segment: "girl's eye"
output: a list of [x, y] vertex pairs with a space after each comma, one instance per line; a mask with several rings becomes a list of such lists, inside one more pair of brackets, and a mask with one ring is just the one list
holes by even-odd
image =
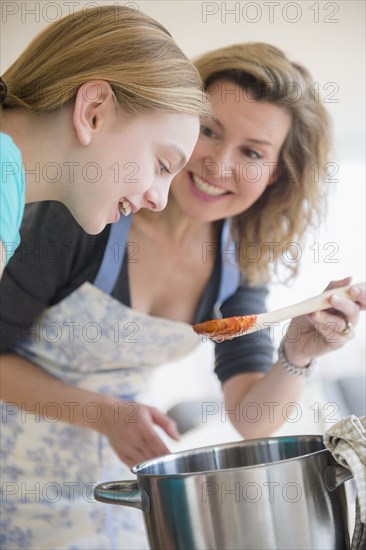
[[215, 135], [213, 131], [209, 128], [207, 126], [201, 125], [201, 134], [205, 136], [206, 137], [214, 137]]
[[159, 161], [160, 173], [162, 174], [166, 173], [170, 174], [171, 173], [169, 169], [164, 163], [160, 162]]
[[246, 149], [243, 151], [246, 156], [252, 159], [258, 159], [262, 158], [262, 155], [251, 149]]

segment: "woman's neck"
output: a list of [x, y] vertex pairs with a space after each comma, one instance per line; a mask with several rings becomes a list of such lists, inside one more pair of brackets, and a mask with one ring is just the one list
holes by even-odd
[[192, 239], [203, 233], [209, 233], [212, 229], [213, 224], [210, 222], [205, 222], [191, 218], [181, 211], [174, 199], [174, 197], [170, 194], [166, 208], [162, 211], [156, 213], [146, 209], [141, 210], [136, 216], [144, 218], [148, 223], [153, 223], [155, 227], [160, 226], [161, 230], [165, 232], [169, 237], [169, 239], [178, 243], [182, 243]]

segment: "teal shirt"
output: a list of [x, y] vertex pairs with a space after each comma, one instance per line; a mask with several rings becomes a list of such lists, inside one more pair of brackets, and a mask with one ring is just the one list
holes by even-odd
[[25, 200], [25, 176], [22, 164], [22, 159], [20, 151], [9, 136], [0, 132], [0, 237], [6, 252], [6, 264], [14, 253], [20, 242], [20, 237], [19, 230], [23, 216]]

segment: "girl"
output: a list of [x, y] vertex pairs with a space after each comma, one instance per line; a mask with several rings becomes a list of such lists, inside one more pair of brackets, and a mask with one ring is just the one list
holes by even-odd
[[40, 33], [23, 53], [3, 74], [0, 84], [1, 119], [1, 206], [0, 245], [2, 252], [1, 270], [19, 244], [19, 229], [25, 202], [52, 200], [64, 203], [84, 230], [92, 234], [98, 233], [109, 223], [116, 222], [121, 214], [135, 212], [142, 207], [158, 211], [165, 207], [170, 180], [190, 156], [198, 135], [198, 116], [207, 110], [197, 71], [180, 50], [163, 26], [136, 10], [116, 5], [89, 9], [87, 15], [82, 11], [63, 18]]

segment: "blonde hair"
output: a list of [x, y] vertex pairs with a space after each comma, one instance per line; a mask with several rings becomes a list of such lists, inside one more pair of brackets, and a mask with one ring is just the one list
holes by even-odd
[[198, 115], [208, 113], [208, 106], [198, 72], [176, 44], [166, 29], [153, 19], [134, 9], [117, 5], [89, 8], [86, 14], [81, 10], [50, 25], [37, 36], [20, 56], [5, 72], [2, 77], [7, 87], [7, 94], [2, 108], [21, 108], [35, 112], [51, 112], [74, 100], [79, 88], [84, 82], [92, 80], [104, 80], [109, 82], [118, 102], [125, 111], [135, 114], [151, 111], [169, 111]]
[[[300, 65], [290, 62], [281, 50], [264, 43], [244, 43], [212, 51], [198, 58], [195, 63], [206, 89], [218, 81], [229, 80], [239, 85], [253, 101], [271, 102], [288, 110], [292, 118], [292, 124], [280, 154], [275, 184], [268, 186], [263, 194], [250, 208], [233, 219], [233, 235], [238, 245], [241, 271], [250, 285], [269, 282], [273, 274], [279, 276], [280, 267], [284, 266], [287, 280], [295, 276], [298, 270], [298, 255], [306, 230], [320, 222], [324, 213], [326, 195], [323, 184], [330, 145], [330, 122], [324, 106], [311, 87], [314, 83], [308, 71]], [[241, 251], [250, 243], [259, 246], [260, 250], [254, 261]]]

